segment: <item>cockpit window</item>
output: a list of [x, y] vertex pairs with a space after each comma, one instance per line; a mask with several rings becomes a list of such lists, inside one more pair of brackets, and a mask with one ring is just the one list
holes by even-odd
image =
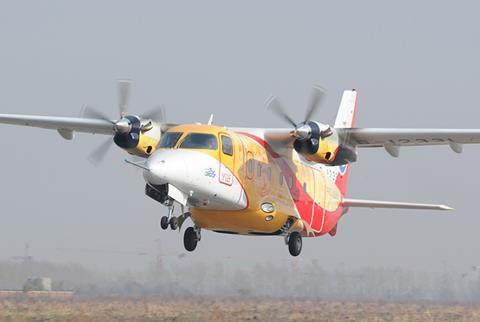
[[218, 142], [216, 136], [211, 134], [203, 133], [189, 133], [186, 137], [181, 144], [179, 148], [192, 149], [201, 149], [218, 150]]
[[160, 141], [159, 147], [162, 148], [173, 148], [182, 134], [182, 132], [166, 132], [162, 137]]

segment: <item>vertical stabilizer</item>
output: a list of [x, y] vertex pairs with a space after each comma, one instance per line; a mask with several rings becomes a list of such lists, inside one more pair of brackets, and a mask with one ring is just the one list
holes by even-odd
[[[343, 94], [340, 105], [335, 122], [334, 127], [337, 128], [350, 128], [354, 127], [356, 115], [357, 99], [357, 90], [346, 90]], [[345, 196], [347, 191], [348, 176], [350, 164], [346, 164], [348, 165], [337, 166], [335, 170], [331, 169], [336, 172], [336, 179], [335, 181], [343, 196]], [[343, 141], [347, 138], [343, 138], [342, 142]]]
[[357, 93], [356, 90], [345, 90], [342, 97], [340, 105], [335, 122], [334, 127], [337, 128], [350, 128], [354, 127], [356, 112]]

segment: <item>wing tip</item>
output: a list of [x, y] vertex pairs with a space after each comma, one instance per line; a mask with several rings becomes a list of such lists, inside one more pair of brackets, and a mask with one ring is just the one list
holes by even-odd
[[445, 205], [440, 205], [437, 207], [441, 210], [447, 211], [451, 211], [455, 210], [455, 209], [449, 206]]

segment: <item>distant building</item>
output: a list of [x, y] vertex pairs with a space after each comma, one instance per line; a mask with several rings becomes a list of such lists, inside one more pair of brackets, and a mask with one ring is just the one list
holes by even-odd
[[52, 291], [52, 279], [48, 277], [31, 277], [30, 279], [29, 277], [23, 287], [23, 291], [27, 292], [30, 291]]
[[52, 279], [48, 277], [32, 277], [28, 278], [23, 287], [23, 290], [0, 290], [0, 298], [10, 298], [12, 297], [17, 298], [21, 297], [38, 298], [57, 298], [66, 299], [74, 297], [74, 291], [52, 290]]

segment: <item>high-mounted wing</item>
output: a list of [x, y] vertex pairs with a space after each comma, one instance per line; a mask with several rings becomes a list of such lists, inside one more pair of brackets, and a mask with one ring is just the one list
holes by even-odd
[[0, 123], [6, 124], [26, 126], [58, 130], [60, 134], [71, 132], [80, 132], [89, 133], [110, 135], [114, 134], [114, 121], [108, 122], [110, 121], [99, 119], [82, 118], [66, 117], [42, 116], [24, 115], [0, 114]]
[[454, 209], [450, 207], [445, 205], [430, 204], [412, 203], [399, 202], [383, 201], [367, 200], [355, 199], [344, 199], [343, 204], [345, 208], [355, 207], [372, 208], [378, 208], [401, 209], [405, 209], [428, 210], [444, 210], [446, 211]]
[[336, 129], [345, 144], [356, 148], [373, 147], [384, 147], [391, 156], [398, 157], [399, 152], [398, 148], [404, 146], [448, 145], [454, 151], [458, 153], [462, 153], [462, 144], [476, 144], [480, 143], [480, 129], [409, 129], [387, 128], [349, 128], [345, 129]]
[[169, 123], [165, 123], [165, 110], [163, 106], [156, 107], [140, 115], [128, 114], [128, 103], [130, 95], [131, 80], [117, 80], [119, 118], [113, 120], [101, 112], [86, 105], [82, 112], [82, 117], [67, 117], [26, 115], [0, 114], [0, 123], [6, 124], [35, 127], [49, 129], [55, 129], [64, 139], [71, 140], [74, 136], [74, 132], [80, 132], [96, 134], [102, 134], [112, 136], [94, 150], [89, 159], [96, 164], [102, 160], [113, 143], [133, 155], [144, 157], [148, 156], [154, 152], [160, 141], [162, 134], [176, 124]]

